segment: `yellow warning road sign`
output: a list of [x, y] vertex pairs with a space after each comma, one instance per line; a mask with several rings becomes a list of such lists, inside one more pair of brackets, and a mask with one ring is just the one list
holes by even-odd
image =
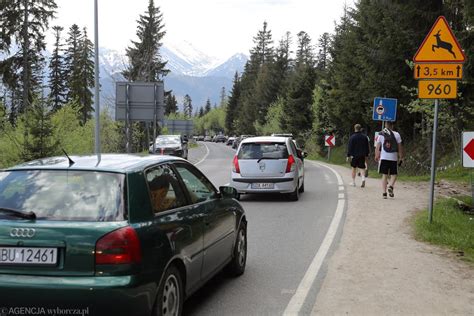
[[419, 98], [424, 99], [453, 99], [457, 98], [457, 80], [420, 80], [418, 87], [418, 94]]
[[439, 64], [430, 64], [423, 63], [419, 64], [415, 64], [414, 71], [414, 78], [417, 79], [461, 79], [463, 74], [463, 69], [462, 64], [449, 63]]
[[448, 23], [444, 16], [440, 16], [436, 21], [416, 53], [414, 57], [414, 62], [433, 62], [460, 63], [464, 62], [466, 58], [464, 53], [461, 48]]

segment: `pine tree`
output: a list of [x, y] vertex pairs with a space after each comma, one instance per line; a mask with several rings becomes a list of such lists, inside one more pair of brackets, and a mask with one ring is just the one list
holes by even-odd
[[319, 45], [319, 50], [318, 54], [316, 58], [317, 68], [318, 70], [323, 72], [326, 71], [328, 64], [329, 55], [330, 41], [330, 37], [329, 33], [325, 32], [320, 37], [318, 47]]
[[311, 68], [314, 64], [314, 57], [313, 48], [311, 44], [311, 39], [309, 35], [305, 32], [304, 31], [300, 31], [297, 35], [298, 39], [298, 46], [296, 54], [296, 67], [297, 67], [302, 64], [311, 66]]
[[129, 66], [123, 73], [124, 77], [130, 81], [138, 81], [153, 82], [161, 80], [170, 71], [165, 68], [167, 62], [163, 62], [159, 50], [163, 46], [161, 42], [165, 34], [162, 14], [159, 7], [155, 7], [153, 0], [149, 0], [148, 11], [143, 15], [139, 16], [137, 32], [138, 41], [132, 41], [132, 46], [127, 48], [126, 53], [129, 60]]
[[78, 25], [74, 23], [70, 28], [68, 34], [67, 44], [67, 48], [65, 54], [65, 65], [67, 77], [67, 94], [66, 101], [69, 102], [79, 100], [81, 93], [83, 81], [81, 79], [81, 71], [80, 67], [81, 53], [81, 40], [82, 34]]
[[165, 103], [165, 113], [164, 111], [165, 116], [167, 116], [173, 113], [177, 113], [178, 109], [177, 101], [175, 96], [170, 92], [166, 94]]
[[259, 88], [257, 92], [257, 81], [260, 75], [267, 75], [267, 70], [262, 70], [263, 67], [269, 67], [274, 61], [274, 53], [273, 42], [271, 32], [267, 27], [267, 22], [263, 22], [263, 29], [258, 32], [254, 39], [255, 46], [251, 50], [250, 60], [246, 64], [245, 69], [240, 82], [241, 88], [241, 96], [238, 102], [239, 111], [236, 112], [238, 124], [235, 126], [239, 129], [235, 131], [244, 134], [255, 134], [255, 128], [254, 124], [266, 110], [270, 104], [265, 100], [260, 100], [259, 97], [267, 94], [267, 88], [262, 79]]
[[292, 133], [296, 137], [304, 137], [306, 133], [311, 130], [314, 118], [313, 109], [312, 111], [313, 92], [315, 85], [315, 76], [314, 69], [308, 65], [300, 65], [291, 84], [286, 101], [283, 105], [283, 111], [284, 115], [281, 116], [280, 124], [284, 131]]
[[42, 101], [37, 101], [32, 103], [31, 111], [29, 111], [22, 116], [25, 131], [28, 135], [28, 146], [22, 146], [23, 150], [21, 153], [21, 158], [25, 161], [47, 157], [54, 155], [57, 145], [53, 138], [53, 127], [51, 121], [51, 114], [46, 103]]
[[199, 110], [198, 117], [203, 117], [205, 115], [204, 110], [204, 109], [202, 106]]
[[258, 31], [257, 35], [252, 39], [256, 45], [251, 51], [251, 60], [254, 56], [255, 61], [260, 65], [273, 60], [274, 53], [272, 36], [271, 31], [267, 29], [267, 23], [265, 20], [263, 24], [263, 29]]
[[221, 88], [220, 101], [220, 106], [224, 106], [226, 101], [226, 91], [225, 87], [223, 87]]
[[238, 104], [240, 97], [240, 80], [237, 71], [234, 76], [233, 85], [229, 99], [226, 109], [225, 116], [225, 127], [226, 133], [230, 135], [235, 134], [235, 122], [237, 114], [238, 108]]
[[[27, 110], [33, 98], [34, 91], [39, 88], [40, 84], [41, 72], [43, 66], [44, 60], [41, 53], [45, 48], [44, 33], [48, 26], [49, 20], [54, 16], [57, 6], [54, 0], [45, 0], [41, 1], [29, 0], [12, 0], [8, 1], [1, 1], [0, 9], [2, 17], [0, 21], [0, 52], [9, 53], [11, 44], [15, 43], [19, 45], [21, 49], [17, 52], [0, 62], [0, 75], [8, 88], [14, 92], [15, 98], [21, 97], [21, 104], [16, 100], [12, 100], [12, 103], [17, 103], [18, 107], [13, 106], [11, 110], [21, 113]], [[14, 112], [11, 117], [17, 117]], [[21, 77], [21, 84], [18, 82]]]
[[49, 83], [50, 91], [49, 98], [52, 102], [52, 107], [53, 111], [57, 111], [65, 104], [66, 90], [66, 80], [64, 70], [64, 59], [61, 53], [62, 53], [61, 34], [63, 27], [55, 26], [51, 29], [53, 29], [55, 33], [55, 40], [53, 53], [50, 59], [49, 67], [50, 71], [49, 78]]
[[211, 110], [211, 103], [209, 97], [206, 102], [205, 107], [204, 114], [206, 114], [210, 112]]
[[80, 49], [79, 66], [79, 74], [80, 80], [82, 84], [79, 91], [78, 99], [81, 105], [80, 111], [82, 124], [85, 124], [87, 120], [91, 119], [91, 114], [93, 111], [93, 94], [91, 90], [94, 86], [94, 48], [92, 43], [87, 36], [86, 27], [83, 30], [83, 35], [80, 40], [79, 51]]
[[192, 100], [191, 98], [187, 93], [184, 98], [183, 105], [183, 110], [185, 117], [190, 118], [192, 115], [193, 111]]

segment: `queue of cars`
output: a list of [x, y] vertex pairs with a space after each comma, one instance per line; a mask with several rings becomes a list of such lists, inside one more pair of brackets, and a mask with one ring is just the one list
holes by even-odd
[[184, 159], [188, 157], [187, 140], [179, 135], [160, 135], [150, 147], [150, 155], [103, 154], [100, 159], [96, 156], [51, 157], [28, 162], [0, 171], [0, 294], [3, 306], [40, 306], [58, 308], [86, 308], [93, 315], [180, 315], [186, 298], [202, 286], [210, 278], [224, 269], [231, 275], [238, 276], [244, 273], [247, 259], [247, 221], [244, 209], [238, 201], [241, 194], [260, 193], [282, 193], [297, 201], [304, 190], [304, 152], [298, 149], [290, 136], [251, 137], [243, 135], [230, 141], [239, 141], [236, 154], [233, 159], [230, 185], [216, 188], [200, 170]]
[[10, 306], [87, 309], [87, 314], [102, 315], [180, 315], [185, 298], [202, 286], [204, 282], [224, 268], [233, 276], [244, 274], [247, 255], [247, 222], [244, 210], [236, 199], [237, 193], [234, 188], [223, 186], [216, 189], [203, 173], [186, 160], [173, 156], [106, 154], [99, 160], [94, 156], [53, 157], [32, 161], [0, 171], [0, 295], [3, 308]]

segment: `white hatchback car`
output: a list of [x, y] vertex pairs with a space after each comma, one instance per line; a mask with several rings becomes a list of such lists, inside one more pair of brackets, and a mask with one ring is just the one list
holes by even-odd
[[247, 138], [242, 141], [232, 162], [233, 166], [231, 174], [231, 181], [230, 186], [235, 187], [239, 194], [252, 193], [288, 193], [291, 200], [298, 201], [300, 193], [304, 192], [304, 170], [303, 157], [302, 153], [298, 151], [292, 139], [288, 137], [282, 137], [264, 136]]

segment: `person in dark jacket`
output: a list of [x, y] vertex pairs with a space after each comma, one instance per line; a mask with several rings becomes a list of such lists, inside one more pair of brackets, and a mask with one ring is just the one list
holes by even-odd
[[365, 174], [366, 164], [369, 154], [369, 141], [366, 135], [361, 132], [361, 124], [355, 124], [354, 129], [355, 133], [350, 136], [348, 147], [347, 156], [346, 160], [350, 162], [352, 169], [352, 181], [351, 185], [355, 187], [355, 179], [358, 168], [362, 178], [361, 187], [365, 187]]

